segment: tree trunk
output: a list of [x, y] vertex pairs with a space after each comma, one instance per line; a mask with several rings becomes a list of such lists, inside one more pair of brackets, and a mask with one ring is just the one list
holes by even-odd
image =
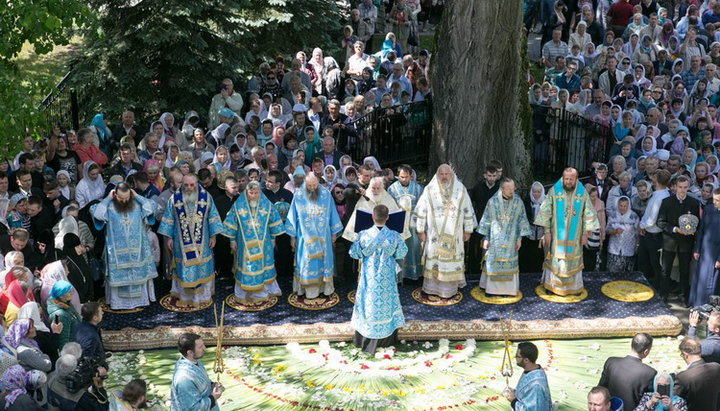
[[497, 1], [468, 1], [448, 1], [436, 37], [438, 47], [432, 58], [431, 73], [434, 107], [433, 143], [430, 150], [430, 173], [441, 163], [449, 163], [469, 189], [481, 178], [486, 164], [490, 159], [499, 159], [503, 164], [503, 175], [516, 179], [520, 185], [527, 187], [531, 176], [528, 140], [529, 110], [525, 74], [524, 37], [521, 31], [521, 0]]

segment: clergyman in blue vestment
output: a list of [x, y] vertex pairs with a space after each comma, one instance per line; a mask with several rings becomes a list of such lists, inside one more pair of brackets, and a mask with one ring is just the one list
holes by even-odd
[[365, 351], [374, 354], [377, 348], [392, 345], [395, 339], [397, 329], [403, 327], [405, 323], [396, 282], [397, 274], [400, 268], [396, 260], [406, 257], [408, 249], [400, 234], [384, 225], [388, 218], [388, 207], [379, 204], [373, 210], [373, 218], [375, 226], [360, 232], [357, 239], [350, 248], [350, 257], [362, 261], [351, 324], [356, 331], [353, 343]]
[[515, 358], [517, 365], [523, 369], [523, 372], [514, 391], [508, 387], [502, 394], [511, 402], [512, 409], [516, 411], [550, 411], [553, 409], [550, 391], [546, 373], [541, 366], [537, 364], [538, 350], [534, 344], [529, 342], [523, 342], [518, 345], [518, 349]]
[[178, 348], [182, 356], [177, 361], [171, 382], [171, 411], [220, 411], [217, 402], [225, 388], [219, 383], [212, 383], [201, 360], [206, 350], [204, 343], [199, 335], [192, 333], [182, 333], [178, 340]]
[[153, 224], [156, 203], [136, 194], [123, 182], [102, 201], [91, 207], [91, 213], [99, 230], [105, 226], [106, 245], [104, 253], [106, 263], [106, 299], [112, 309], [133, 309], [137, 307], [146, 306], [155, 301], [153, 279], [158, 276], [146, 227]]

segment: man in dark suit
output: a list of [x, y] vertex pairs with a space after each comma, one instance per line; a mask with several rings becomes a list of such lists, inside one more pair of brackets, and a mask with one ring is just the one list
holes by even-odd
[[676, 254], [679, 261], [680, 285], [682, 293], [682, 302], [687, 306], [690, 286], [689, 276], [691, 256], [694, 244], [695, 232], [690, 233], [679, 227], [679, 217], [689, 213], [700, 219], [700, 203], [697, 199], [687, 196], [690, 180], [685, 176], [678, 176], [675, 181], [675, 194], [662, 201], [658, 215], [657, 226], [663, 230], [663, 278], [661, 282], [660, 294], [666, 301], [669, 293], [671, 273]]
[[639, 333], [634, 336], [631, 344], [632, 352], [624, 357], [611, 357], [606, 360], [600, 381], [597, 385], [608, 388], [612, 396], [622, 398], [625, 411], [631, 411], [635, 409], [644, 392], [651, 390], [653, 386], [653, 379], [656, 374], [656, 370], [649, 366], [642, 363], [642, 359], [646, 358], [651, 351], [653, 340], [651, 336], [645, 333]]
[[695, 337], [685, 337], [680, 345], [681, 355], [688, 366], [685, 370], [677, 374], [675, 378], [674, 394], [684, 398], [687, 404], [688, 410], [692, 411], [696, 410], [701, 411], [713, 411], [718, 410], [718, 397], [720, 394], [720, 364], [716, 363], [706, 363], [701, 356], [701, 345], [700, 340]]
[[591, 179], [589, 183], [592, 185], [597, 187], [598, 191], [598, 197], [605, 203], [607, 200], [609, 192], [613, 186], [611, 180], [607, 178], [608, 174], [608, 168], [606, 164], [600, 162], [594, 169], [594, 175]]
[[135, 146], [139, 145], [145, 133], [141, 130], [139, 126], [135, 124], [135, 116], [133, 111], [127, 110], [122, 113], [121, 124], [117, 125], [112, 131], [112, 136], [118, 145], [123, 136], [130, 136], [134, 139]]
[[335, 140], [331, 137], [324, 137], [321, 144], [322, 146], [322, 151], [313, 154], [313, 158], [319, 158], [323, 159], [325, 166], [329, 165], [333, 165], [336, 170], [336, 174], [339, 174], [341, 170], [340, 167], [340, 158], [345, 154], [336, 150]]

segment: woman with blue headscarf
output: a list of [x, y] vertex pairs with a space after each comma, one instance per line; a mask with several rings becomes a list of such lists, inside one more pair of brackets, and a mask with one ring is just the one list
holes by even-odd
[[77, 311], [72, 304], [72, 298], [74, 291], [72, 284], [66, 280], [56, 281], [52, 288], [47, 303], [47, 312], [50, 321], [58, 321], [63, 324], [63, 328], [58, 338], [58, 347], [63, 347], [66, 343], [71, 341], [74, 334], [74, 329], [77, 324], [81, 322], [81, 318]]
[[674, 381], [671, 375], [657, 373], [653, 382], [653, 392], [645, 392], [634, 411], [687, 411], [687, 405], [684, 399], [676, 395], [673, 395]]
[[96, 114], [88, 125], [88, 128], [92, 129], [96, 134], [98, 138], [98, 148], [106, 154], [106, 156], [111, 157], [112, 145], [111, 147], [112, 139], [111, 141], [112, 133], [105, 123], [104, 115], [101, 113]]

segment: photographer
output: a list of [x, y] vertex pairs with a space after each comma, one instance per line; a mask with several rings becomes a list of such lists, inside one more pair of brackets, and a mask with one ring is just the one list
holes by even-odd
[[[720, 312], [710, 312], [707, 322], [707, 335], [705, 339], [701, 341], [701, 357], [707, 362], [715, 362], [720, 363]], [[696, 328], [700, 322], [700, 313], [697, 309], [690, 312], [689, 321], [688, 336], [694, 337], [696, 333]]]
[[95, 374], [92, 379], [92, 383], [84, 393], [78, 402], [75, 411], [109, 411], [108, 394], [104, 386], [104, 381], [108, 378], [107, 369], [103, 366], [97, 366]]
[[226, 107], [239, 115], [240, 114], [244, 104], [243, 99], [240, 93], [235, 93], [233, 81], [228, 78], [224, 78], [220, 87], [219, 93], [213, 96], [209, 112], [208, 128], [213, 129], [220, 124], [218, 113], [220, 110]]
[[78, 360], [71, 354], [66, 354], [60, 356], [56, 363], [56, 372], [52, 374], [48, 381], [48, 403], [50, 411], [74, 411], [79, 400], [85, 392], [81, 390], [72, 393], [67, 386], [68, 379], [74, 372], [78, 364]]

